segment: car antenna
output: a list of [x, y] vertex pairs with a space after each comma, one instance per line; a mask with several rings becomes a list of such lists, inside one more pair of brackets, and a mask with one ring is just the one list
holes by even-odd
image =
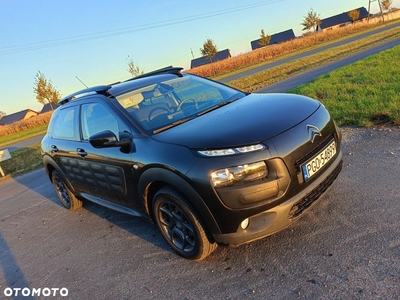
[[76, 80], [79, 80], [87, 89], [88, 87], [82, 80], [77, 77], [79, 76], [74, 76], [78, 79]]

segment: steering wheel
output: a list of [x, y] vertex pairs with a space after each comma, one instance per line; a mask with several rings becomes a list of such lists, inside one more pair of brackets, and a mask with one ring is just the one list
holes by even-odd
[[168, 114], [172, 113], [166, 108], [164, 107], [157, 107], [153, 109], [152, 109], [149, 114], [148, 117], [149, 121], [150, 121], [156, 117], [157, 116], [161, 114], [165, 114], [164, 113], [160, 113], [154, 116], [153, 115], [157, 110], [161, 110], [166, 112]]
[[183, 104], [185, 104], [185, 103], [190, 101], [194, 102], [194, 104], [197, 110], [198, 106], [198, 101], [195, 99], [191, 98], [187, 98], [183, 100], [182, 100], [177, 107], [177, 111], [180, 111], [182, 108]]

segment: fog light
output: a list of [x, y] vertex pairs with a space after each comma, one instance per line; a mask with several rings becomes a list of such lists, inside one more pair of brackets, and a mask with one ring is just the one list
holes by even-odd
[[241, 222], [241, 225], [240, 225], [243, 230], [247, 228], [249, 224], [249, 219], [247, 218]]

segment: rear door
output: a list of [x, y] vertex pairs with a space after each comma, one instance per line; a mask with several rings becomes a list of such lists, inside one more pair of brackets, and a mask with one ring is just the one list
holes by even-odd
[[79, 191], [79, 181], [76, 177], [76, 171], [71, 167], [75, 164], [70, 163], [79, 159], [76, 150], [81, 145], [79, 129], [79, 106], [68, 106], [61, 108], [57, 111], [49, 127], [49, 133], [50, 137], [49, 142], [49, 151], [52, 157], [63, 172], [63, 173], [67, 178], [74, 190]]

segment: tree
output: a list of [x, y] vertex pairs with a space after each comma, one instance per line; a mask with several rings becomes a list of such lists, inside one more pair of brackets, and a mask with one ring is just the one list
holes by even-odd
[[[391, 9], [393, 2], [393, 0], [380, 0], [380, 4], [383, 9], [388, 13]], [[393, 13], [392, 15], [392, 20], [393, 18]], [[387, 18], [388, 20], [388, 17]]]
[[57, 103], [61, 97], [61, 95], [59, 91], [53, 86], [52, 82], [45, 77], [44, 74], [39, 71], [38, 72], [35, 76], [35, 81], [33, 89], [37, 99], [39, 103], [44, 104], [42, 105], [50, 104], [51, 108], [53, 111], [53, 107], [51, 104], [53, 103]]
[[140, 67], [136, 65], [135, 64], [132, 58], [128, 55], [127, 59], [128, 63], [128, 72], [133, 76], [131, 77], [136, 77], [142, 74], [144, 74], [144, 71], [140, 69]]
[[0, 111], [0, 121], [2, 118], [3, 117], [6, 115], [6, 112], [2, 111]]
[[259, 44], [261, 47], [268, 46], [270, 42], [271, 38], [271, 36], [267, 35], [265, 35], [265, 33], [263, 29], [261, 29], [261, 33], [260, 37]]
[[354, 23], [355, 21], [359, 19], [360, 14], [359, 10], [355, 9], [356, 10], [352, 10], [348, 12], [348, 15], [354, 25]]
[[217, 47], [214, 43], [212, 39], [207, 39], [203, 44], [203, 48], [200, 48], [200, 51], [202, 55], [208, 57], [206, 58], [210, 59], [210, 62], [212, 62], [212, 58], [216, 55], [217, 51]]
[[303, 27], [303, 31], [312, 29], [315, 31], [317, 30], [317, 26], [321, 24], [320, 15], [313, 11], [312, 7], [308, 12], [303, 21], [301, 24]]

